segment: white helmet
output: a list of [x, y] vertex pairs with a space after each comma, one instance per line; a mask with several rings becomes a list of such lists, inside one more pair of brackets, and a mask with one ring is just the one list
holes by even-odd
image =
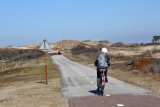
[[104, 53], [108, 53], [108, 49], [106, 48], [102, 48], [102, 52]]

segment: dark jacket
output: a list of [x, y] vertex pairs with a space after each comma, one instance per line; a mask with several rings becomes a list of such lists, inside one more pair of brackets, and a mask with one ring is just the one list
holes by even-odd
[[[100, 53], [97, 58], [95, 62], [95, 66], [97, 66], [97, 69], [107, 69], [110, 65], [110, 56], [109, 58], [108, 54], [104, 53]], [[101, 60], [105, 63], [101, 64], [100, 64], [99, 60], [100, 62]], [[102, 56], [102, 57], [101, 58], [101, 56]], [[107, 64], [107, 65], [106, 66], [106, 64]]]

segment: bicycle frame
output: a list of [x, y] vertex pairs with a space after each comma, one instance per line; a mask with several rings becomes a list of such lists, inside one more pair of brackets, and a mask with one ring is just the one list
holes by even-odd
[[100, 89], [100, 93], [101, 91], [100, 95], [103, 95], [103, 93], [105, 86], [105, 73], [106, 69], [101, 69], [99, 70], [101, 73], [101, 82], [99, 87]]

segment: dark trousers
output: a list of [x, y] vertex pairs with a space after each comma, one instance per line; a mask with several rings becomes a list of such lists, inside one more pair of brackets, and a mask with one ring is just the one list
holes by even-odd
[[[101, 71], [100, 73], [99, 69], [97, 69], [97, 77], [100, 78], [101, 76]], [[106, 79], [107, 77], [107, 73], [108, 69], [106, 69], [105, 74]]]
[[[97, 69], [97, 86], [99, 87], [101, 80], [101, 71], [100, 73], [99, 69]], [[107, 73], [108, 69], [106, 69], [105, 73], [105, 77], [107, 80]]]

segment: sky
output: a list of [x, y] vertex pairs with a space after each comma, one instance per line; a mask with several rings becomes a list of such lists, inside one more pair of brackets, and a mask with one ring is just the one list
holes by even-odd
[[57, 42], [64, 39], [69, 40], [80, 40], [78, 41], [87, 40], [94, 40], [92, 41], [107, 40], [113, 43], [117, 42], [130, 43], [144, 43], [151, 42], [153, 35], [160, 35], [160, 0], [0, 0], [0, 46], [10, 46], [8, 45], [17, 46], [28, 45], [32, 44], [41, 43], [45, 37], [48, 42], [52, 43]]

